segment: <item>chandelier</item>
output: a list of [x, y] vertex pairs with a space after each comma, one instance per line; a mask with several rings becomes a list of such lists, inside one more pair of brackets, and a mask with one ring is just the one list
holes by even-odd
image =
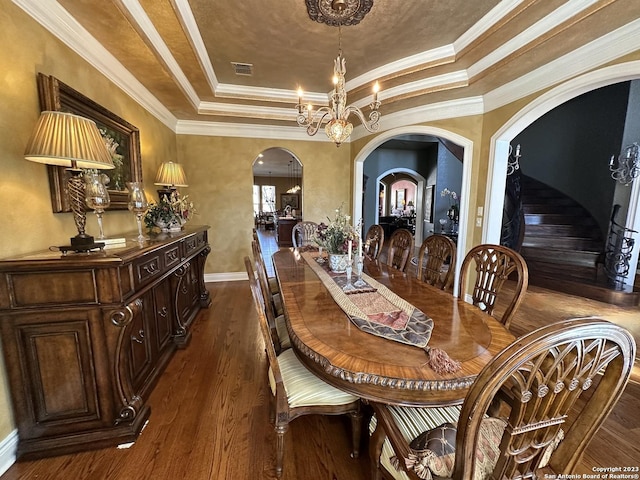
[[614, 167], [616, 159], [614, 154], [610, 159], [609, 166], [612, 178], [617, 181], [628, 186], [640, 173], [640, 166], [638, 162], [639, 147], [638, 143], [634, 143], [624, 148], [624, 153], [619, 155], [617, 159], [617, 167]]
[[[305, 128], [309, 136], [314, 136], [325, 122], [325, 134], [338, 146], [348, 138], [352, 132], [353, 126], [348, 119], [353, 114], [359, 118], [366, 130], [373, 133], [379, 129], [379, 120], [380, 116], [378, 96], [379, 86], [377, 81], [373, 88], [373, 99], [369, 106], [371, 110], [367, 119], [362, 111], [356, 105], [347, 105], [347, 94], [345, 88], [346, 60], [342, 54], [341, 39], [341, 24], [351, 25], [359, 22], [372, 6], [372, 0], [362, 2], [349, 2], [345, 0], [332, 0], [330, 12], [326, 7], [326, 1], [315, 2], [326, 9], [314, 17], [313, 0], [307, 0], [307, 5], [310, 17], [314, 20], [332, 25], [337, 25], [339, 29], [339, 44], [338, 55], [334, 62], [333, 90], [330, 95], [330, 106], [323, 106], [315, 110], [311, 104], [304, 106], [302, 89], [298, 89], [297, 120], [298, 125]], [[365, 8], [355, 11], [351, 8], [351, 3]]]
[[298, 161], [292, 157], [292, 160], [289, 161], [289, 174], [291, 187], [285, 193], [292, 194], [298, 193], [301, 189], [298, 179], [298, 173], [297, 169]]

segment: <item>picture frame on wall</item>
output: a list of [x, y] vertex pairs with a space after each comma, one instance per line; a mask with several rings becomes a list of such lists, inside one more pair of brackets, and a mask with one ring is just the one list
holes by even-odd
[[424, 220], [428, 223], [432, 223], [434, 222], [433, 218], [434, 214], [434, 203], [435, 185], [430, 185], [425, 188], [425, 199]]
[[404, 204], [406, 196], [406, 189], [396, 189], [396, 194], [395, 205], [396, 209], [404, 209], [405, 204]]
[[289, 206], [293, 209], [299, 209], [299, 194], [281, 194], [281, 209], [283, 209]]
[[[127, 182], [142, 182], [142, 169], [140, 151], [140, 137], [138, 128], [54, 77], [38, 73], [37, 80], [41, 111], [61, 111], [86, 117], [95, 122], [109, 149], [116, 169], [103, 171], [111, 179], [107, 186], [111, 202], [109, 210], [126, 210], [128, 201]], [[47, 165], [51, 194], [52, 208], [54, 213], [71, 212], [68, 196], [65, 191], [69, 172], [63, 167]]]

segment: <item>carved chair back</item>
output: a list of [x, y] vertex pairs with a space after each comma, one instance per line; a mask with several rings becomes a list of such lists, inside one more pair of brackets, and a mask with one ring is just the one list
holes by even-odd
[[456, 244], [447, 236], [438, 234], [434, 234], [426, 238], [421, 245], [418, 258], [417, 277], [425, 282], [443, 289], [449, 288], [455, 270]]
[[400, 228], [393, 232], [390, 238], [390, 241], [387, 253], [387, 265], [395, 268], [403, 272], [405, 271], [409, 263], [409, 259], [413, 253], [414, 247], [414, 238], [410, 231], [406, 229]]
[[[579, 318], [548, 325], [519, 338], [490, 361], [476, 378], [464, 400], [455, 432], [455, 452], [451, 453], [452, 471], [445, 475], [456, 480], [472, 479], [478, 467], [487, 473], [481, 478], [510, 479], [539, 478], [557, 478], [561, 474], [575, 473], [585, 449], [622, 394], [632, 372], [636, 350], [635, 338], [625, 329], [600, 318]], [[411, 479], [417, 479], [416, 466], [421, 467], [419, 460], [412, 464], [411, 455], [415, 454], [398, 429], [400, 418], [417, 418], [410, 414], [392, 414], [392, 410], [407, 411], [409, 407], [390, 407], [372, 403], [381, 431], [376, 430], [374, 443], [380, 444], [380, 433], [386, 434], [393, 445], [394, 453], [410, 461], [398, 461], [398, 465]], [[379, 465], [374, 464], [374, 478], [378, 477]], [[403, 429], [406, 433], [411, 430], [410, 421]], [[434, 424], [427, 432], [439, 431]], [[444, 410], [440, 407], [425, 410]]]
[[500, 319], [500, 320], [508, 329], [513, 316], [523, 299], [528, 285], [528, 268], [525, 261], [520, 254], [509, 248], [500, 245], [482, 244], [471, 249], [466, 255], [461, 267], [459, 290], [459, 296], [463, 297], [467, 279], [475, 272], [475, 281], [471, 290], [472, 303], [492, 316], [493, 314], [497, 298], [504, 283], [513, 272], [517, 275], [517, 282], [513, 296]]
[[297, 223], [292, 230], [292, 242], [294, 247], [300, 247], [310, 245], [314, 245], [314, 236], [317, 229], [317, 223], [309, 221], [303, 221]]
[[[625, 329], [601, 319], [573, 319], [544, 327], [518, 340], [492, 360], [476, 379], [465, 400], [460, 417], [467, 420], [458, 424], [457, 447], [454, 478], [471, 478], [476, 459], [475, 450], [483, 414], [496, 406], [494, 399], [499, 399], [507, 414], [507, 422], [500, 446], [501, 456], [493, 472], [493, 478], [531, 478], [529, 474], [548, 463], [548, 468], [557, 474], [575, 473], [580, 457], [595, 433], [611, 411], [623, 392], [632, 370], [636, 347], [633, 337]], [[588, 391], [586, 400], [579, 398]], [[559, 445], [553, 450], [554, 443], [560, 441]]]
[[378, 259], [384, 243], [384, 229], [378, 223], [370, 226], [363, 241], [364, 242], [363, 249], [363, 254], [374, 260]]

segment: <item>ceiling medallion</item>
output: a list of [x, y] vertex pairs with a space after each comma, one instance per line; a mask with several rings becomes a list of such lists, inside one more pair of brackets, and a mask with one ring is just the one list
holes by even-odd
[[309, 16], [312, 20], [332, 26], [346, 26], [358, 24], [371, 9], [373, 5], [373, 0], [305, 0]]

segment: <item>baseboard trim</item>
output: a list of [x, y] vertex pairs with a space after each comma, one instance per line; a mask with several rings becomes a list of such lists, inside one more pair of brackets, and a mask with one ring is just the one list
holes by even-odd
[[212, 283], [219, 282], [248, 280], [247, 272], [226, 272], [224, 273], [205, 274], [204, 279], [205, 283], [211, 282]]
[[18, 432], [16, 428], [6, 437], [0, 442], [0, 476], [4, 474], [15, 462], [16, 458], [18, 442]]

